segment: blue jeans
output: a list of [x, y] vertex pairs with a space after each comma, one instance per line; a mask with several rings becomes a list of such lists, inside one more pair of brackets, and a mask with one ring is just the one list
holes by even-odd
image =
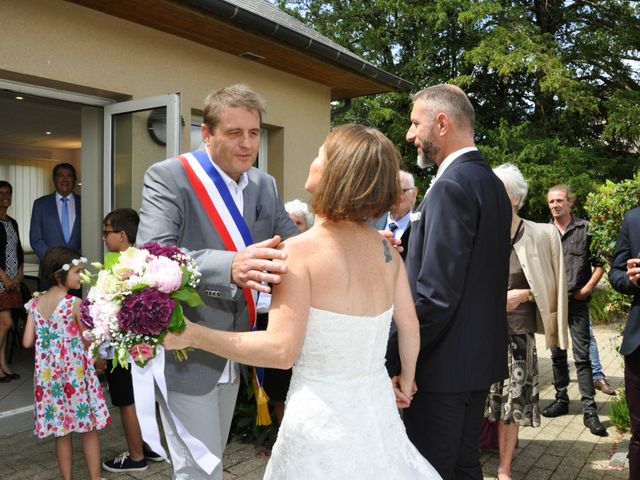
[[597, 342], [593, 334], [592, 322], [590, 318], [589, 325], [590, 340], [589, 353], [591, 362], [592, 370], [592, 378], [594, 382], [605, 379], [605, 375], [603, 371], [599, 356], [598, 347]]

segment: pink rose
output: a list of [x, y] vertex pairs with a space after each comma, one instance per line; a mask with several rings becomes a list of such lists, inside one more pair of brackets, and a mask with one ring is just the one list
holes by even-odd
[[139, 363], [144, 363], [150, 359], [154, 357], [154, 349], [152, 346], [145, 343], [132, 346], [129, 350], [134, 362]]
[[178, 263], [166, 257], [155, 257], [148, 265], [146, 275], [150, 276], [153, 280], [156, 288], [161, 292], [169, 294], [179, 289], [182, 281], [182, 272]]

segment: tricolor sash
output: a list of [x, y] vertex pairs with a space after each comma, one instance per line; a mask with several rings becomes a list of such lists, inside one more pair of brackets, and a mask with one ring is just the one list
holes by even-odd
[[[225, 182], [205, 151], [198, 150], [178, 157], [194, 190], [214, 228], [222, 240], [227, 250], [236, 252], [253, 244], [253, 240], [249, 228], [237, 207]], [[258, 408], [258, 416], [256, 421], [257, 425], [269, 425], [271, 421], [268, 410], [268, 398], [263, 388], [263, 369], [254, 367], [254, 392]], [[251, 330], [255, 331], [257, 327], [256, 320], [256, 311], [257, 291], [244, 287], [243, 292], [247, 305]]]

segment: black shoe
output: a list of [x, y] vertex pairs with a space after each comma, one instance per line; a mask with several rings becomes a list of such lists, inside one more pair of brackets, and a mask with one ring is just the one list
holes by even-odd
[[144, 471], [148, 468], [147, 462], [144, 458], [138, 461], [133, 461], [129, 456], [129, 452], [123, 452], [123, 453], [114, 458], [114, 459], [103, 462], [102, 466], [104, 470], [112, 472]]
[[568, 403], [556, 400], [548, 406], [542, 410], [542, 415], [548, 418], [552, 418], [567, 414], [568, 412]]
[[600, 421], [596, 413], [586, 413], [583, 420], [584, 424], [590, 431], [594, 435], [605, 437], [609, 435], [605, 428]]
[[17, 380], [21, 378], [19, 374], [13, 373], [8, 373], [4, 372], [7, 377], [11, 380]]
[[164, 458], [159, 454], [150, 449], [143, 449], [144, 457], [147, 461], [156, 462], [163, 462]]

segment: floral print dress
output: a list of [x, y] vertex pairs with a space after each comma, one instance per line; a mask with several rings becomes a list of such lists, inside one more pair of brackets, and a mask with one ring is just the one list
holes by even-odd
[[76, 297], [67, 294], [60, 301], [49, 318], [44, 318], [38, 310], [36, 296], [26, 305], [33, 318], [36, 332], [34, 385], [35, 389], [35, 433], [40, 439], [52, 434], [57, 437], [66, 435], [72, 432], [87, 432], [96, 429], [102, 429], [110, 423], [110, 418], [101, 387], [92, 362], [84, 347], [79, 328], [73, 317], [73, 307]]

